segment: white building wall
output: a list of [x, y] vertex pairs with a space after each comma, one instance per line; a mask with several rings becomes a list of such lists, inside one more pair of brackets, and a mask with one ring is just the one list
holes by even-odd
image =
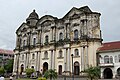
[[120, 62], [119, 61], [115, 62], [115, 56], [117, 56], [117, 58], [120, 53], [120, 51], [109, 51], [107, 52], [102, 52], [98, 54], [102, 57], [99, 57], [100, 61], [100, 64], [104, 64], [104, 56], [108, 55], [109, 57], [112, 56], [113, 58], [113, 62], [114, 66], [112, 67], [107, 66], [105, 67], [101, 67], [101, 78], [105, 78], [104, 77], [103, 73], [106, 68], [110, 68], [112, 70], [113, 74], [113, 77], [114, 79], [117, 74], [117, 69], [120, 68]]

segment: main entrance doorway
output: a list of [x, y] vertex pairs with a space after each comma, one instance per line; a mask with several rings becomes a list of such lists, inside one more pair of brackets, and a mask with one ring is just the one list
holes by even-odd
[[45, 72], [46, 71], [48, 70], [48, 63], [46, 62], [44, 63], [43, 64], [43, 75]]
[[21, 75], [24, 69], [24, 65], [22, 63], [21, 67], [21, 71], [20, 73]]
[[110, 68], [106, 68], [103, 73], [104, 74], [104, 78], [107, 79], [112, 79], [113, 75], [112, 70]]
[[75, 62], [74, 65], [74, 75], [79, 75], [79, 70], [80, 72], [79, 66], [79, 62]]
[[59, 65], [59, 70], [58, 71], [59, 75], [62, 75], [62, 65]]

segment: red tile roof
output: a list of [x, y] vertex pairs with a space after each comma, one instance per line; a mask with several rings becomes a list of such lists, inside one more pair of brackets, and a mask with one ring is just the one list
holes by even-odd
[[15, 53], [11, 50], [0, 49], [0, 54], [13, 54]]
[[120, 41], [116, 41], [114, 42], [110, 42], [104, 43], [103, 42], [102, 47], [98, 48], [98, 52], [105, 51], [118, 50], [120, 49]]

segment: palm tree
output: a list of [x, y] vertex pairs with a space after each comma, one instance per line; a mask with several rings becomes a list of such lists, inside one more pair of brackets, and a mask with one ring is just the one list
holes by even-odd
[[98, 67], [94, 67], [90, 66], [89, 68], [84, 71], [88, 74], [87, 75], [90, 79], [91, 80], [98, 78], [99, 78], [100, 74], [100, 68]]
[[51, 80], [53, 79], [51, 78], [56, 79], [57, 77], [57, 71], [56, 73], [54, 68], [54, 70], [52, 69], [50, 69], [46, 71], [44, 75], [44, 76], [47, 80], [49, 78]]

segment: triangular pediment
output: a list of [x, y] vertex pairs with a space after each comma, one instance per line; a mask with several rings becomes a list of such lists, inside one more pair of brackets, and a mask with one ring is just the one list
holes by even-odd
[[62, 18], [69, 18], [83, 13], [91, 13], [92, 12], [88, 6], [86, 6], [79, 8], [74, 7]]
[[82, 6], [84, 7], [80, 7], [79, 10], [85, 12], [91, 13], [92, 12], [88, 6]]
[[20, 27], [16, 30], [16, 33], [19, 33], [24, 31], [28, 29], [29, 26], [25, 23], [22, 23]]
[[46, 21], [54, 21], [54, 20], [58, 18], [56, 17], [54, 17], [50, 15], [46, 15], [42, 17], [41, 17], [38, 22], [38, 24], [41, 24]]

